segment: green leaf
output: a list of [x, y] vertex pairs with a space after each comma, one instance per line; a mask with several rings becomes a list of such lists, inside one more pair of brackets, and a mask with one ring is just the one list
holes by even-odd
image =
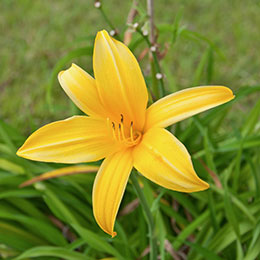
[[0, 122], [0, 139], [2, 139], [2, 141], [11, 149], [9, 150], [16, 151], [16, 147], [10, 137], [5, 128], [5, 125], [3, 121], [1, 119]]
[[42, 195], [39, 192], [30, 188], [26, 188], [28, 189], [22, 189], [10, 190], [4, 191], [0, 193], [0, 199], [2, 199], [12, 197], [29, 198], [35, 197], [39, 197]]
[[[227, 192], [232, 200], [233, 204], [241, 211], [252, 224], [255, 224], [256, 222], [256, 220], [252, 213], [250, 211], [248, 206], [245, 206], [243, 202], [242, 201], [227, 190], [225, 192]], [[225, 195], [224, 191], [223, 190], [218, 188], [214, 185], [212, 183], [211, 187], [214, 191], [220, 194], [224, 197]]]
[[55, 192], [46, 185], [43, 185], [42, 183], [39, 183], [35, 184], [35, 186], [36, 188], [41, 190], [45, 195], [46, 196], [45, 199], [46, 202], [50, 208], [58, 218], [65, 220], [68, 223], [79, 223], [77, 219], [73, 214], [61, 200], [56, 196]]
[[14, 260], [19, 260], [36, 257], [46, 256], [53, 257], [57, 257], [68, 260], [93, 260], [93, 258], [87, 256], [77, 252], [73, 252], [65, 248], [60, 247], [44, 246], [38, 246], [40, 247], [35, 247], [28, 250], [24, 252], [19, 256], [13, 259]]
[[[208, 249], [217, 253], [221, 252], [231, 244], [237, 239], [237, 235], [235, 233], [233, 227], [229, 224], [225, 224], [227, 225], [223, 225], [223, 226], [214, 237], [208, 246]], [[253, 225], [252, 224], [245, 221], [239, 223], [240, 235], [243, 235], [253, 229]]]
[[177, 201], [192, 214], [193, 217], [197, 217], [199, 215], [196, 208], [188, 195], [180, 192], [172, 191], [169, 190], [167, 193], [168, 193]]
[[193, 81], [192, 85], [195, 86], [199, 86], [202, 81], [202, 76], [207, 64], [209, 58], [209, 54], [211, 49], [209, 48], [207, 49], [206, 49], [202, 56], [195, 72]]
[[224, 198], [225, 210], [227, 218], [229, 222], [233, 228], [236, 234], [239, 241], [241, 240], [239, 226], [236, 216], [236, 214], [233, 208], [232, 202], [230, 196], [230, 194], [228, 192], [228, 188], [226, 182], [224, 185]]
[[243, 259], [244, 260], [253, 260], [258, 259], [258, 257], [260, 254], [260, 237], [258, 237], [257, 242], [256, 240], [255, 245], [248, 250], [247, 253]]
[[13, 197], [6, 199], [9, 203], [13, 205], [20, 210], [20, 211], [25, 213], [26, 215], [34, 217], [34, 218], [49, 222], [48, 218], [43, 214], [41, 210], [40, 210], [32, 203], [28, 200], [16, 197]]
[[175, 250], [179, 250], [179, 249], [187, 237], [195, 230], [201, 225], [204, 223], [205, 223], [206, 219], [209, 218], [209, 211], [206, 211], [198, 217], [192, 222], [184, 229], [182, 231], [175, 239], [172, 244]]
[[20, 227], [18, 227], [13, 224], [7, 223], [1, 220], [0, 223], [0, 243], [4, 244], [12, 248], [16, 249], [20, 251], [23, 251], [31, 247], [47, 243], [47, 241], [37, 236], [32, 234], [26, 230], [24, 230]]
[[23, 167], [20, 166], [6, 159], [2, 158], [0, 158], [0, 168], [1, 168], [12, 173], [19, 174], [24, 174], [25, 171], [24, 171]]
[[202, 256], [206, 258], [204, 259], [217, 260], [224, 260], [224, 259], [220, 257], [208, 249], [204, 247], [203, 247], [197, 243], [193, 243], [188, 241], [183, 242], [186, 244], [197, 251], [201, 257]]
[[260, 119], [260, 100], [254, 105], [253, 109], [250, 112], [246, 118], [246, 119], [242, 127], [242, 129], [241, 131], [243, 136], [251, 135]]
[[0, 212], [0, 218], [16, 221], [20, 223], [30, 229], [32, 233], [37, 234], [38, 234], [38, 236], [43, 238], [51, 243], [55, 245], [59, 245], [63, 246], [67, 244], [66, 240], [65, 239], [58, 229], [54, 228], [51, 224], [44, 221], [40, 220], [34, 218], [19, 214], [14, 214], [6, 212]]
[[89, 230], [88, 230], [77, 224], [72, 224], [72, 226], [79, 235], [84, 239], [87, 244], [100, 252], [103, 252], [108, 253], [123, 260], [124, 259], [125, 259], [118, 251], [107, 242], [103, 239], [102, 240], [101, 236]]
[[183, 14], [183, 9], [181, 8], [176, 14], [174, 22], [172, 28], [172, 34], [171, 45], [173, 45], [176, 41], [181, 31], [179, 28], [180, 26], [180, 22], [182, 18]]
[[222, 51], [210, 40], [208, 38], [197, 32], [189, 30], [190, 29], [184, 29], [183, 31], [182, 29], [181, 35], [189, 39], [193, 40], [197, 42], [204, 42], [208, 44], [208, 46], [209, 46], [218, 54], [220, 58], [225, 59], [225, 57]]
[[211, 82], [213, 77], [214, 71], [214, 53], [212, 48], [210, 47], [209, 46], [208, 57], [207, 66], [207, 70], [206, 70], [207, 72], [206, 83], [208, 86]]
[[165, 259], [165, 244], [166, 234], [167, 234], [165, 226], [163, 220], [162, 215], [159, 210], [156, 215], [155, 222], [157, 233], [156, 231], [160, 245], [160, 259]]

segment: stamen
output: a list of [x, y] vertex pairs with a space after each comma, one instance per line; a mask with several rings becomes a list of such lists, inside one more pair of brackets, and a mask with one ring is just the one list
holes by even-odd
[[110, 130], [110, 120], [107, 116], [106, 120], [107, 122], [107, 126]]
[[107, 124], [110, 129], [111, 132], [112, 130], [112, 135], [114, 140], [129, 147], [133, 146], [139, 143], [139, 141], [141, 137], [141, 133], [138, 131], [134, 131], [133, 122], [131, 120], [130, 127], [126, 127], [124, 124], [124, 118], [122, 114], [120, 114], [121, 118], [121, 123], [116, 123], [110, 120], [110, 118], [107, 118]]
[[124, 141], [126, 139], [124, 131], [124, 127], [123, 124], [119, 124], [119, 130], [120, 128], [121, 135]]
[[[121, 124], [119, 124], [119, 128], [118, 135], [119, 141], [123, 141], [124, 139], [121, 139], [121, 132], [122, 132], [121, 129]], [[123, 138], [123, 135], [122, 137]]]
[[113, 121], [112, 124], [112, 130], [113, 138], [117, 141], [115, 130], [115, 125]]
[[131, 142], [134, 142], [133, 129], [133, 121], [131, 121], [130, 132], [130, 136]]

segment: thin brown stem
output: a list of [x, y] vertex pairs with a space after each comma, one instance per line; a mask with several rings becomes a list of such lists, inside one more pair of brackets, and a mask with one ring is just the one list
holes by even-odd
[[150, 34], [149, 39], [152, 45], [156, 44], [155, 43], [155, 33], [154, 16], [154, 1], [152, 0], [147, 0], [147, 10], [149, 18], [150, 30]]

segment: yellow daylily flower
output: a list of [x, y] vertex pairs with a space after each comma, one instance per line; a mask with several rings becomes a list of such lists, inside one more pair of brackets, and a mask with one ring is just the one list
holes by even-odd
[[115, 236], [114, 227], [115, 220], [124, 191], [131, 171], [133, 167], [150, 180], [166, 188], [183, 192], [193, 192], [207, 189], [209, 185], [198, 177], [194, 170], [190, 156], [185, 147], [177, 138], [163, 128], [191, 116], [229, 101], [234, 98], [232, 91], [228, 87], [218, 86], [209, 86], [190, 88], [164, 97], [147, 108], [148, 96], [147, 90], [143, 76], [137, 61], [129, 49], [122, 43], [109, 36], [105, 30], [98, 32], [95, 41], [93, 63], [95, 79], [75, 64], [68, 69], [59, 73], [58, 78], [63, 89], [72, 100], [87, 116], [76, 116], [49, 124], [44, 126], [32, 134], [18, 151], [18, 155], [28, 159], [47, 162], [70, 163], [90, 162], [105, 158], [100, 167], [94, 182], [93, 193], [93, 209], [95, 218], [100, 227], [111, 236]]

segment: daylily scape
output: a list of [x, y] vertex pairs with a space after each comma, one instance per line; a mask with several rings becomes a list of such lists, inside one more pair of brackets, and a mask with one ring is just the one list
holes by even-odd
[[74, 64], [68, 69], [59, 73], [58, 78], [63, 89], [72, 100], [87, 116], [75, 116], [45, 125], [32, 134], [18, 151], [17, 155], [29, 159], [38, 161], [62, 163], [78, 163], [95, 161], [105, 158], [100, 167], [94, 182], [93, 191], [93, 210], [95, 218], [100, 227], [111, 236], [115, 236], [114, 225], [119, 206], [130, 174], [133, 167], [148, 179], [168, 189], [184, 192], [192, 192], [205, 190], [210, 186], [198, 177], [194, 170], [190, 156], [184, 145], [171, 133], [164, 128], [198, 113], [232, 100], [234, 96], [229, 88], [222, 86], [208, 86], [189, 88], [167, 96], [157, 101], [147, 108], [148, 94], [143, 75], [136, 59], [127, 46], [109, 36], [107, 32], [104, 30], [97, 33], [95, 41], [93, 58], [94, 78], [78, 66]]

